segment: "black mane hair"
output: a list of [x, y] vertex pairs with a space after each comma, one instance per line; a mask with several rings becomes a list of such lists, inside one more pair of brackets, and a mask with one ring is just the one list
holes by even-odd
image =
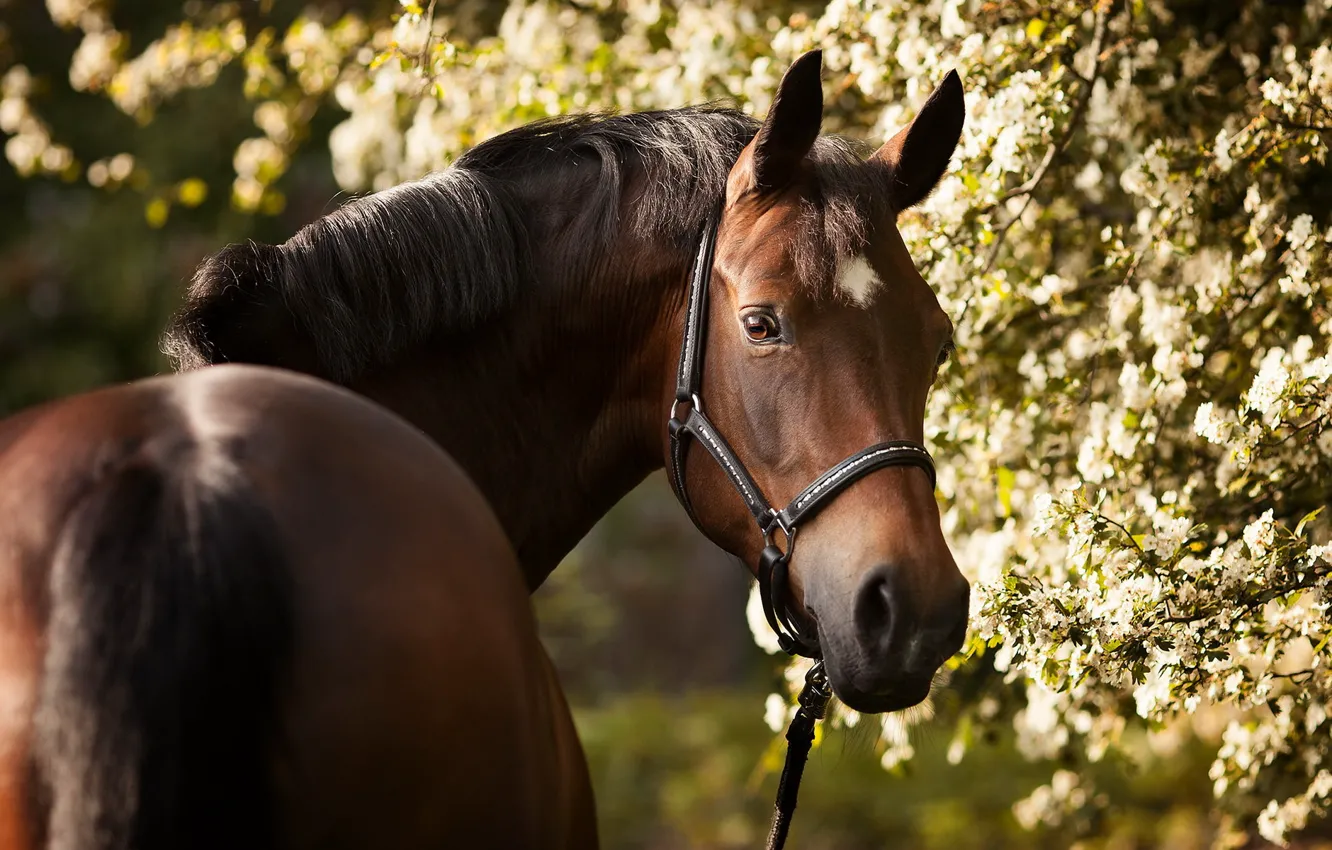
[[[446, 170], [351, 202], [306, 226], [283, 245], [233, 244], [203, 262], [192, 280], [185, 303], [164, 336], [163, 349], [181, 370], [230, 360], [283, 365], [276, 341], [293, 332], [310, 342], [321, 374], [344, 382], [437, 334], [464, 332], [508, 308], [535, 277], [530, 231], [542, 204], [574, 204], [582, 211], [560, 237], [584, 253], [596, 250], [627, 230], [640, 238], [690, 250], [724, 191], [730, 169], [760, 125], [739, 111], [713, 105], [615, 116], [585, 115], [551, 118], [501, 134], [471, 149]], [[887, 173], [867, 166], [852, 142], [821, 136], [810, 156], [818, 177], [819, 199], [806, 205], [803, 233], [811, 238], [794, 250], [802, 278], [828, 280], [837, 259], [861, 247], [869, 219], [886, 214]], [[595, 168], [595, 179], [576, 183], [570, 169]], [[631, 182], [636, 190], [631, 203], [625, 197]]]

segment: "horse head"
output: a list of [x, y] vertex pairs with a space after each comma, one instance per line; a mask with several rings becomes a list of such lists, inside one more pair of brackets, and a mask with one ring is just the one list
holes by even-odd
[[[769, 114], [731, 169], [715, 226], [715, 243], [700, 255], [689, 319], [682, 346], [696, 349], [695, 363], [681, 363], [671, 444], [678, 491], [704, 531], [759, 572], [776, 627], [799, 652], [822, 655], [834, 691], [849, 707], [868, 712], [902, 709], [925, 699], [936, 671], [964, 643], [970, 591], [943, 537], [933, 484], [933, 466], [923, 445], [926, 398], [952, 346], [952, 324], [915, 266], [895, 222], [898, 214], [924, 199], [940, 181], [958, 141], [965, 113], [961, 84], [955, 73], [946, 77], [911, 123], [866, 159], [854, 158], [819, 137], [823, 105], [818, 51], [801, 56], [785, 74]], [[682, 432], [707, 446], [719, 463], [676, 447]]]

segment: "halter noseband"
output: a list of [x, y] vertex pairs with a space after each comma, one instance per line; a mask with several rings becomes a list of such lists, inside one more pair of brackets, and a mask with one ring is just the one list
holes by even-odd
[[[791, 615], [788, 602], [788, 567], [800, 523], [813, 517], [853, 482], [881, 468], [897, 466], [915, 466], [928, 473], [933, 488], [936, 476], [933, 460], [924, 445], [911, 441], [891, 441], [875, 444], [849, 457], [822, 474], [780, 511], [771, 506], [745, 467], [703, 411], [701, 392], [708, 295], [721, 206], [711, 214], [702, 237], [692, 275], [674, 399], [669, 415], [670, 457], [667, 471], [675, 493], [696, 526], [706, 533], [692, 506], [684, 482], [687, 436], [691, 436], [705, 447], [731, 481], [752, 514], [765, 541], [758, 565], [758, 580], [763, 611], [784, 652], [816, 659], [822, 657], [817, 634], [805, 634]], [[776, 543], [779, 530], [785, 539], [785, 552]]]

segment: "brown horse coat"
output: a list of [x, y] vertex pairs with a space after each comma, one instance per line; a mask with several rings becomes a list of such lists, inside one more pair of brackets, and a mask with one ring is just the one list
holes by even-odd
[[228, 366], [79, 395], [0, 422], [0, 848], [7, 850], [120, 848], [582, 848], [596, 845], [590, 786], [570, 715], [537, 636], [526, 585], [496, 518], [459, 466], [420, 433], [388, 412], [330, 384], [267, 368]]

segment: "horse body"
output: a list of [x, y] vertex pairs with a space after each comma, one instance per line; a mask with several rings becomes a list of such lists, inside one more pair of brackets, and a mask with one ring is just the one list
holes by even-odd
[[539, 642], [527, 592], [511, 549], [490, 509], [459, 467], [416, 430], [372, 404], [320, 381], [255, 367], [226, 367], [90, 393], [20, 414], [0, 425], [0, 808], [0, 848], [82, 850], [128, 847], [433, 848], [451, 845], [548, 848], [596, 846], [588, 776], [567, 707]]

